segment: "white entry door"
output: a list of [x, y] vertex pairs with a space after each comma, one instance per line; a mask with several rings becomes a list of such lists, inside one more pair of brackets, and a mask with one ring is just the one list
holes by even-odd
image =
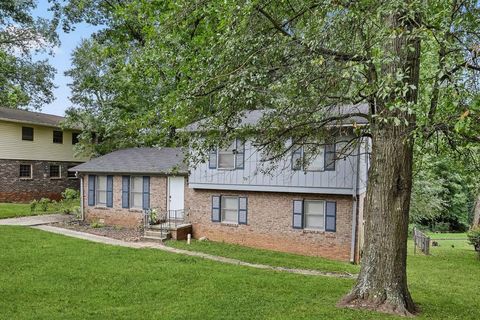
[[170, 218], [183, 218], [184, 202], [184, 197], [185, 177], [168, 177], [168, 199], [169, 197], [168, 205], [168, 209], [170, 214]]

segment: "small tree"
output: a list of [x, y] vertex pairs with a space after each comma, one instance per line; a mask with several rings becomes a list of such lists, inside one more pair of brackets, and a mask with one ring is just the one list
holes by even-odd
[[472, 229], [467, 233], [469, 243], [472, 244], [479, 255], [480, 258], [480, 226]]

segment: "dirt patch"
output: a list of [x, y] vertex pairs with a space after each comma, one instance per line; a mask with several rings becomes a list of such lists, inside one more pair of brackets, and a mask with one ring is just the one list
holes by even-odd
[[93, 226], [90, 224], [83, 221], [72, 221], [68, 222], [61, 222], [49, 224], [56, 227], [58, 227], [78, 231], [84, 232], [107, 237], [131, 242], [135, 242], [140, 241], [143, 234], [143, 229], [139, 228], [129, 228], [114, 226]]

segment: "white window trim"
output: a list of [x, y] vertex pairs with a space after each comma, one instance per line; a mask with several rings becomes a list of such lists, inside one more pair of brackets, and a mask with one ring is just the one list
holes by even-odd
[[[305, 209], [305, 202], [322, 202], [323, 204], [323, 228], [306, 227], [308, 226], [306, 224], [307, 220], [307, 213], [304, 209], [303, 217], [304, 221], [303, 222], [304, 228], [305, 230], [320, 231], [325, 231], [326, 229], [326, 200], [312, 200], [306, 199], [303, 201], [304, 203], [303, 205]], [[318, 214], [310, 214], [310, 216], [321, 216]]]
[[[95, 205], [98, 207], [107, 207], [107, 195], [108, 177], [105, 175], [97, 175], [95, 181]], [[105, 177], [105, 188], [104, 190], [100, 189], [100, 182], [99, 184], [100, 177]], [[99, 201], [100, 197], [99, 196], [100, 192], [104, 192], [105, 194], [105, 203], [100, 203]]]
[[[49, 165], [49, 178], [52, 179], [61, 179], [62, 177], [62, 167], [61, 165], [57, 165], [53, 164], [54, 165]], [[51, 167], [54, 166], [58, 166], [59, 170], [59, 176], [53, 177], [51, 175]]]
[[20, 176], [20, 171], [19, 173], [19, 179], [22, 180], [29, 180], [33, 179], [33, 169], [32, 164], [20, 164], [19, 169], [20, 170], [20, 166], [29, 166], [30, 168], [30, 176], [28, 177], [24, 177]]
[[[130, 176], [129, 196], [129, 205], [130, 209], [138, 209], [143, 210], [143, 176]], [[140, 192], [134, 190], [133, 185], [134, 187], [134, 179], [137, 178], [141, 178], [142, 182], [142, 188]], [[134, 194], [140, 194], [142, 198], [142, 200], [140, 206], [134, 206]]]
[[[236, 166], [237, 157], [236, 156], [236, 151], [237, 141], [236, 138], [232, 144], [234, 145], [234, 147], [232, 151], [231, 150], [233, 157], [233, 167], [220, 167], [220, 149], [221, 148], [217, 147], [217, 170], [235, 170]], [[227, 152], [223, 152], [223, 154], [230, 154]]]
[[[231, 195], [227, 195], [229, 196], [221, 196], [220, 199], [220, 222], [224, 224], [239, 224], [239, 196]], [[223, 199], [226, 198], [232, 198], [236, 199], [237, 203], [237, 214], [236, 221], [228, 221], [224, 220], [224, 216], [223, 212], [225, 209], [223, 205]]]

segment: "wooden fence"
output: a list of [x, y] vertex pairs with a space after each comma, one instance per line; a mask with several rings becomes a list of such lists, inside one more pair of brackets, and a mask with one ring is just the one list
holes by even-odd
[[417, 246], [420, 249], [424, 254], [429, 255], [430, 251], [430, 237], [427, 236], [416, 228], [414, 228], [413, 231], [414, 249], [414, 253], [416, 253]]

